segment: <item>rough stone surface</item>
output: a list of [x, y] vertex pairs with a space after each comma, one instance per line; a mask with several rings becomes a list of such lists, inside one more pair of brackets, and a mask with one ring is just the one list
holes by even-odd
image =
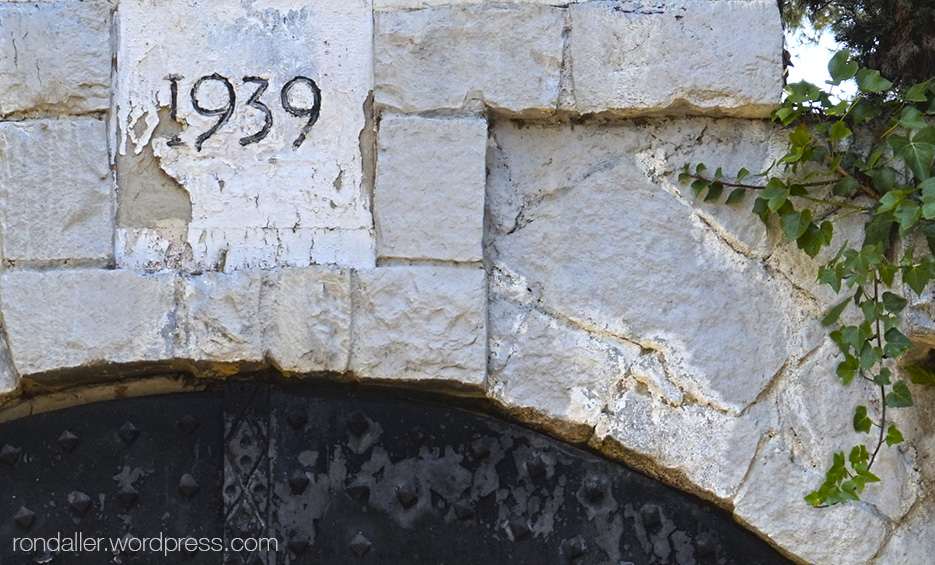
[[771, 440], [763, 445], [736, 500], [735, 515], [739, 520], [789, 552], [811, 564], [867, 563], [881, 547], [886, 531], [886, 522], [865, 503], [844, 504], [822, 509], [813, 508], [803, 503], [802, 496], [822, 483], [824, 472], [804, 467], [793, 462], [788, 452], [783, 449], [778, 441]]
[[[155, 229], [138, 238], [135, 229], [154, 227], [140, 224], [139, 214], [121, 214], [124, 246], [133, 244], [134, 249], [118, 249], [118, 265], [134, 268], [173, 261], [172, 255], [158, 255], [181, 237], [191, 250], [190, 270], [225, 270], [289, 266], [304, 267], [316, 262], [316, 239], [325, 229], [346, 251], [344, 266], [370, 267], [375, 263], [369, 187], [364, 186], [362, 143], [370, 121], [366, 102], [372, 89], [372, 10], [370, 0], [330, 0], [310, 3], [303, 0], [223, 1], [154, 3], [149, 0], [120, 1], [117, 83], [114, 99], [118, 131], [117, 154], [142, 153], [148, 145], [159, 167], [188, 195], [191, 213], [173, 192], [173, 204], [188, 227], [182, 234]], [[196, 111], [191, 92], [202, 77], [194, 97], [204, 109], [227, 108], [230, 100], [224, 80], [228, 80], [236, 98], [231, 116], [211, 137], [203, 137], [221, 118]], [[295, 145], [312, 116], [316, 98], [309, 79], [320, 89], [320, 113], [299, 147]], [[179, 75], [176, 120], [171, 120], [172, 90], [168, 75]], [[260, 133], [267, 122], [265, 107], [273, 122], [264, 139], [250, 143], [249, 136]], [[257, 95], [261, 82], [244, 81], [244, 76], [268, 80], [268, 89]], [[150, 175], [156, 184], [164, 188], [165, 180], [161, 175]], [[304, 77], [284, 92], [287, 85], [297, 77]], [[180, 143], [169, 143], [176, 134]]]
[[197, 361], [211, 361], [230, 362], [263, 360], [262, 329], [260, 306], [260, 294], [263, 283], [263, 273], [258, 271], [228, 273], [206, 273], [200, 276], [183, 278], [178, 296], [177, 328], [175, 350], [175, 357]]
[[165, 360], [172, 357], [175, 274], [167, 273], [154, 276], [142, 276], [128, 271], [79, 269], [70, 271], [13, 271], [5, 273], [0, 280], [0, 303], [14, 363], [20, 374], [24, 376], [51, 370], [107, 363]]
[[66, 119], [0, 123], [0, 216], [2, 220], [3, 254], [7, 260], [39, 261], [69, 259], [109, 259], [113, 252], [113, 228], [114, 187], [109, 167], [105, 123], [99, 119]]
[[782, 63], [783, 35], [776, 2], [772, 0], [681, 0], [676, 2], [590, 2], [571, 5], [569, 9], [572, 25], [570, 47], [576, 111], [583, 113], [614, 111], [634, 113], [668, 109], [681, 113], [686, 109], [748, 117], [766, 117], [779, 101], [782, 85]]
[[374, 213], [378, 257], [445, 260], [466, 262], [482, 260], [483, 216], [487, 135], [487, 121], [478, 118], [436, 119], [416, 117], [384, 116], [380, 124], [377, 173], [374, 194]]
[[634, 342], [659, 353], [669, 381], [686, 396], [735, 414], [749, 406], [790, 360], [800, 358], [816, 346], [822, 331], [786, 280], [772, 276], [760, 262], [739, 253], [705, 225], [686, 201], [651, 182], [640, 163], [643, 148], [650, 146], [648, 131], [634, 127], [575, 128], [575, 133], [561, 128], [516, 127], [505, 124], [492, 129], [496, 149], [489, 158], [488, 213], [492, 228], [488, 246], [494, 269], [502, 272], [516, 290], [580, 327]]
[[359, 378], [398, 380], [441, 380], [476, 387], [483, 387], [486, 365], [486, 283], [484, 269], [467, 267], [390, 267], [356, 272], [354, 331], [351, 369]]
[[0, 395], [14, 391], [19, 386], [19, 377], [13, 365], [6, 339], [5, 332], [0, 331]]
[[935, 501], [930, 497], [915, 508], [905, 521], [897, 525], [884, 547], [877, 555], [873, 561], [874, 565], [907, 564], [920, 564], [929, 563], [935, 553]]
[[597, 424], [606, 401], [618, 382], [622, 380], [633, 361], [640, 353], [639, 345], [603, 338], [536, 309], [533, 305], [519, 304], [496, 294], [490, 305], [490, 358], [487, 395], [512, 408], [533, 409], [551, 420], [593, 426]]
[[268, 360], [281, 370], [291, 373], [303, 373], [327, 371], [346, 371], [350, 349], [351, 313], [351, 289], [350, 274], [344, 270], [312, 267], [301, 269], [284, 269], [267, 275], [262, 293], [261, 308], [265, 321], [263, 342]]
[[50, 2], [37, 4], [0, 4], [0, 50], [4, 55], [0, 60], [0, 116], [29, 111], [51, 111], [75, 114], [108, 110], [110, 105], [111, 67], [111, 21], [110, 8], [106, 3], [88, 2]]
[[511, 111], [556, 109], [558, 103], [563, 44], [563, 9], [527, 4], [485, 5], [437, 7], [411, 11], [375, 13], [374, 63], [375, 99], [378, 104], [409, 112], [462, 107], [469, 99], [481, 98], [490, 107]]
[[[798, 367], [789, 371], [776, 388], [777, 395], [769, 401], [776, 406], [779, 416], [776, 438], [780, 441], [794, 463], [803, 467], [823, 471], [831, 464], [832, 453], [841, 452], [848, 453], [853, 446], [863, 443], [872, 451], [875, 447], [876, 436], [855, 432], [852, 423], [856, 406], [867, 406], [870, 419], [879, 420], [879, 389], [859, 379], [843, 388], [834, 372], [841, 359], [837, 346], [827, 339], [821, 347]], [[874, 464], [874, 473], [887, 479], [868, 488], [861, 498], [892, 520], [898, 520], [904, 516], [919, 497], [921, 479], [913, 450], [883, 447]], [[821, 485], [819, 481], [809, 486], [810, 491]], [[907, 435], [912, 429], [900, 425]], [[887, 416], [893, 418], [893, 410]]]
[[[373, 0], [374, 10], [413, 10], [445, 6], [459, 6], [489, 4], [500, 4], [507, 3], [501, 0]], [[584, 0], [509, 0], [507, 1], [512, 4], [533, 4], [557, 6], [564, 6]]]

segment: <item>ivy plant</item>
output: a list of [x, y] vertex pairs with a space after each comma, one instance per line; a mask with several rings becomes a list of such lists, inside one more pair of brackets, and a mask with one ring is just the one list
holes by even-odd
[[[913, 387], [935, 385], [935, 372], [921, 365], [897, 370], [897, 361], [914, 345], [901, 329], [901, 314], [908, 304], [904, 287], [919, 295], [935, 277], [935, 221], [935, 83], [929, 81], [897, 89], [877, 71], [862, 67], [847, 50], [839, 52], [829, 62], [830, 80], [822, 87], [804, 81], [786, 85], [784, 103], [773, 112], [773, 119], [789, 131], [788, 152], [763, 172], [752, 174], [745, 168], [728, 177], [719, 167], [713, 174], [704, 164], [687, 164], [678, 178], [704, 201], [740, 205], [752, 198], [752, 212], [767, 223], [776, 222], [784, 235], [812, 258], [832, 242], [836, 222], [856, 213], [865, 217], [863, 240], [846, 242], [818, 268], [817, 279], [843, 297], [821, 320], [842, 354], [835, 373], [844, 386], [859, 378], [872, 383], [880, 398], [879, 415], [872, 417], [866, 405], [855, 406], [852, 428], [871, 437], [846, 452], [835, 453], [823, 484], [804, 498], [812, 506], [825, 506], [858, 499], [867, 485], [881, 480], [872, 470], [881, 448], [902, 443], [903, 435], [892, 421], [892, 411], [913, 406]], [[841, 84], [856, 81], [856, 95], [841, 97]]]

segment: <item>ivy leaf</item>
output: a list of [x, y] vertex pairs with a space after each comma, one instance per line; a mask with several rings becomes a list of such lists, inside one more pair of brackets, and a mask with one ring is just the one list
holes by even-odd
[[749, 175], [750, 175], [750, 171], [745, 168], [741, 168], [738, 172], [736, 178], [736, 179], [738, 183], [740, 182]]
[[872, 422], [868, 416], [866, 406], [858, 406], [854, 416], [853, 423], [855, 431], [867, 433], [871, 431]]
[[[894, 214], [900, 226], [899, 231], [900, 235], [904, 236], [912, 230], [921, 218], [922, 210], [920, 206], [913, 200], [905, 200], [896, 207]], [[935, 152], [932, 156], [935, 157]]]
[[772, 179], [767, 186], [762, 192], [760, 198], [764, 199], [767, 203], [768, 209], [773, 212], [777, 212], [787, 200], [789, 195], [789, 188], [777, 179]]
[[876, 213], [881, 214], [894, 209], [900, 204], [905, 201], [906, 197], [914, 191], [907, 190], [903, 191], [893, 190], [886, 193], [880, 198], [878, 207]]
[[903, 280], [917, 295], [921, 295], [924, 289], [928, 283], [933, 277], [932, 273], [929, 267], [924, 263], [907, 267], [903, 273]]
[[726, 201], [726, 204], [730, 205], [734, 204], [739, 203], [744, 199], [746, 193], [745, 189], [741, 188], [737, 188], [731, 192]]
[[906, 137], [898, 135], [891, 135], [887, 140], [897, 156], [902, 158], [913, 173], [919, 180], [923, 181], [929, 178], [932, 162], [935, 156], [935, 128], [930, 126], [919, 131], [911, 141]]
[[891, 383], [892, 372], [890, 369], [883, 367], [880, 371], [873, 379], [874, 384], [881, 386], [889, 386]]
[[723, 193], [724, 185], [719, 182], [712, 182], [709, 186], [708, 193], [704, 199], [704, 202], [710, 202], [717, 201]]
[[898, 122], [901, 125], [912, 130], [919, 130], [925, 128], [927, 124], [923, 117], [923, 113], [913, 106], [908, 106], [903, 109], [900, 115]]
[[831, 326], [837, 322], [841, 314], [850, 302], [851, 298], [847, 298], [831, 308], [821, 322], [823, 326]]
[[896, 328], [893, 327], [885, 332], [886, 346], [884, 351], [886, 356], [890, 358], [897, 358], [910, 349], [914, 348], [915, 344], [906, 336]]
[[903, 442], [904, 439], [902, 434], [895, 425], [891, 425], [888, 430], [885, 440], [887, 446], [892, 447], [892, 446]]
[[887, 291], [882, 294], [882, 300], [886, 310], [894, 314], [899, 314], [908, 304], [908, 300], [900, 296], [888, 291]]
[[909, 366], [905, 368], [912, 383], [927, 386], [935, 386], [935, 372], [927, 368], [920, 366]]
[[893, 86], [892, 82], [880, 76], [879, 70], [860, 69], [856, 74], [856, 77], [858, 86], [861, 91], [869, 93], [879, 93], [889, 89]]
[[830, 60], [828, 66], [828, 70], [832, 80], [829, 84], [838, 85], [844, 81], [852, 78], [857, 74], [859, 67], [856, 61], [851, 60], [851, 53], [845, 49], [837, 52]]
[[831, 129], [831, 137], [833, 142], [839, 141], [853, 134], [853, 132], [845, 125], [843, 121], [839, 121], [834, 123]]
[[926, 91], [929, 84], [928, 82], [915, 84], [906, 91], [905, 98], [907, 101], [914, 102], [927, 102]]
[[852, 382], [859, 368], [859, 363], [857, 359], [851, 355], [846, 355], [845, 360], [838, 364], [836, 371], [837, 376], [842, 380], [842, 384], [847, 385]]
[[852, 176], [846, 176], [836, 183], [832, 188], [832, 193], [837, 196], [849, 197], [855, 193], [859, 187], [859, 181]]
[[935, 219], [935, 178], [929, 178], [919, 184], [918, 187], [921, 191], [921, 200], [923, 204], [922, 211], [923, 217], [927, 219]]
[[885, 402], [887, 406], [894, 408], [910, 407], [913, 406], [913, 401], [912, 396], [906, 381], [899, 381], [894, 384], [892, 391], [885, 396]]
[[781, 215], [781, 227], [788, 238], [792, 240], [796, 240], [806, 232], [811, 222], [811, 211], [807, 209], [799, 213], [794, 211]]

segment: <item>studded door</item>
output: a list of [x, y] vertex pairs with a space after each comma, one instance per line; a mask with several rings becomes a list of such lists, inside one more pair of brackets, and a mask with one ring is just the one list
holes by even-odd
[[621, 466], [549, 438], [493, 418], [433, 404], [413, 402], [389, 393], [231, 383], [210, 392], [130, 399], [81, 406], [0, 424], [0, 565], [28, 563], [77, 564], [127, 563], [288, 565], [293, 564], [612, 564], [747, 565], [789, 563], [721, 512]]

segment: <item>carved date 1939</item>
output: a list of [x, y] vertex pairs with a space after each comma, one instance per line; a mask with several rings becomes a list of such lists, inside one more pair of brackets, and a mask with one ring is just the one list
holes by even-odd
[[[189, 93], [193, 110], [203, 116], [216, 117], [217, 121], [211, 128], [197, 136], [195, 143], [196, 150], [201, 151], [203, 144], [223, 126], [227, 123], [234, 111], [236, 96], [234, 86], [227, 77], [216, 73], [200, 77], [194, 83]], [[298, 149], [305, 140], [310, 130], [319, 118], [321, 109], [321, 91], [315, 81], [305, 76], [297, 76], [285, 83], [280, 92], [281, 105], [286, 112], [293, 116], [308, 119], [293, 144], [293, 148]], [[241, 138], [238, 142], [243, 146], [261, 141], [268, 135], [273, 125], [273, 116], [268, 106], [260, 99], [270, 85], [268, 79], [255, 76], [246, 76], [241, 80], [245, 84], [257, 84], [256, 88], [245, 104], [260, 112], [265, 120], [262, 127], [256, 132]], [[216, 108], [203, 106], [199, 99], [199, 92], [203, 85], [210, 80], [221, 84], [226, 92], [228, 103]], [[169, 114], [173, 120], [177, 119], [178, 112], [179, 84], [184, 76], [173, 74], [165, 78], [170, 82], [171, 105]], [[308, 107], [296, 106], [290, 98], [294, 88], [304, 84], [312, 93], [313, 103]], [[177, 134], [167, 142], [169, 146], [179, 146], [184, 144]]]

